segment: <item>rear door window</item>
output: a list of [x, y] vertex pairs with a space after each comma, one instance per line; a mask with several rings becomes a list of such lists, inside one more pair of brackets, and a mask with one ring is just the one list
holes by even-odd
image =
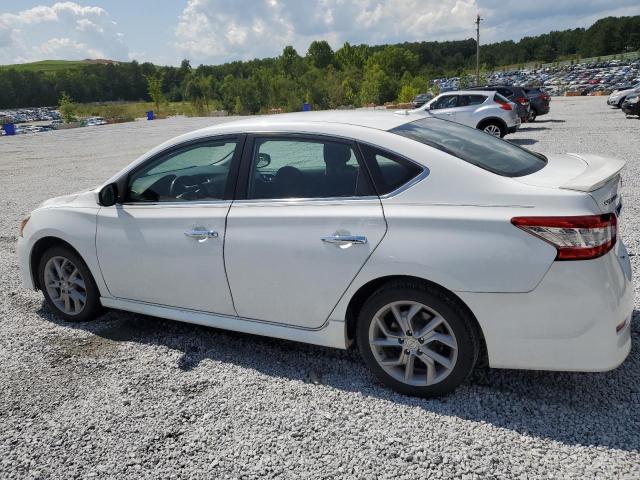
[[254, 144], [247, 196], [248, 199], [317, 198], [350, 197], [360, 197], [374, 194], [366, 171], [361, 167], [351, 144], [313, 139], [281, 137], [257, 137]]
[[463, 106], [469, 106], [480, 105], [485, 101], [487, 97], [483, 95], [458, 95], [458, 106], [462, 107]]
[[436, 118], [426, 118], [407, 123], [390, 130], [390, 132], [409, 138], [447, 153], [462, 160], [499, 175], [509, 177], [517, 177], [531, 174], [543, 168], [547, 162], [546, 157], [487, 134], [479, 130], [451, 122], [440, 120]]

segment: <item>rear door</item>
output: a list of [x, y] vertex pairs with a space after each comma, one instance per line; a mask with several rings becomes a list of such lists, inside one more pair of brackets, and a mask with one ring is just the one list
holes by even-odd
[[485, 95], [475, 94], [462, 94], [458, 96], [458, 101], [456, 110], [455, 121], [462, 124], [473, 127], [475, 128], [478, 122], [474, 114], [478, 108], [482, 105], [487, 98]]
[[227, 274], [236, 310], [241, 317], [305, 328], [318, 328], [324, 323], [343, 293], [384, 236], [386, 227], [380, 200], [373, 190], [370, 178], [354, 143], [336, 138], [277, 134], [252, 136], [248, 139], [240, 175], [238, 196], [228, 213], [224, 255]]

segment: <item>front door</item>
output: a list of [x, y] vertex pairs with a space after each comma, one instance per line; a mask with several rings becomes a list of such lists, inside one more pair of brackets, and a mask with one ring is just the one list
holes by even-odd
[[158, 155], [144, 164], [129, 175], [123, 204], [101, 209], [98, 216], [96, 244], [101, 271], [111, 295], [117, 298], [229, 315], [235, 315], [224, 267], [223, 246], [225, 231], [225, 220], [231, 204], [229, 192], [232, 168], [239, 160], [239, 140], [235, 138], [224, 138], [188, 144]]
[[315, 137], [281, 136], [258, 136], [248, 143], [243, 161], [243, 199], [234, 202], [228, 214], [225, 253], [227, 273], [237, 312], [242, 317], [308, 328], [319, 328], [326, 320], [343, 293], [384, 236], [386, 226], [380, 201], [373, 191], [368, 173], [357, 156], [354, 144], [344, 141]]
[[458, 96], [455, 94], [450, 94], [441, 96], [433, 102], [431, 103], [429, 111], [433, 115], [439, 118], [451, 121], [456, 121], [457, 103]]

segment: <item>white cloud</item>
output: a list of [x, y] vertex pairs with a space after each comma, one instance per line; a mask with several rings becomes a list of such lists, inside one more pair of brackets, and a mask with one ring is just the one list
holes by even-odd
[[179, 18], [172, 44], [178, 54], [191, 59], [195, 63], [218, 63], [234, 60], [279, 55], [285, 45], [292, 45], [303, 55], [310, 42], [317, 39], [325, 39], [336, 49], [344, 42], [375, 44], [411, 41], [457, 40], [475, 38], [474, 16], [479, 12], [484, 19], [481, 34], [484, 43], [509, 39], [518, 40], [524, 36], [545, 33], [550, 31], [589, 26], [599, 18], [607, 16], [640, 15], [640, 3], [636, 0], [583, 0], [577, 9], [575, 0], [538, 0], [534, 2], [509, 2], [502, 0], [223, 0], [189, 0]]
[[68, 59], [105, 58], [123, 60], [128, 59], [128, 49], [116, 23], [111, 20], [107, 11], [98, 6], [85, 6], [72, 2], [58, 2], [50, 6], [42, 5], [14, 13], [0, 13], [0, 64], [4, 63], [25, 62], [46, 59]]
[[301, 54], [305, 53], [310, 42], [317, 39], [326, 39], [337, 49], [345, 40], [354, 43], [385, 43], [418, 40], [466, 38], [471, 36], [477, 7], [475, 0], [287, 0], [238, 0], [231, 2], [224, 0], [189, 0], [179, 19], [175, 32], [174, 46], [183, 55], [200, 62], [220, 62], [239, 59], [279, 55], [285, 45], [292, 44]]

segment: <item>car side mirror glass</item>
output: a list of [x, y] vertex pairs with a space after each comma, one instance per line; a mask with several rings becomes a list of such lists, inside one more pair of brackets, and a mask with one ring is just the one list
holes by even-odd
[[256, 167], [257, 169], [261, 169], [266, 167], [270, 165], [271, 161], [271, 158], [269, 154], [263, 153], [259, 153], [257, 162]]
[[101, 206], [106, 207], [112, 206], [118, 203], [118, 188], [116, 183], [111, 183], [104, 186], [100, 191], [98, 195], [98, 201]]

